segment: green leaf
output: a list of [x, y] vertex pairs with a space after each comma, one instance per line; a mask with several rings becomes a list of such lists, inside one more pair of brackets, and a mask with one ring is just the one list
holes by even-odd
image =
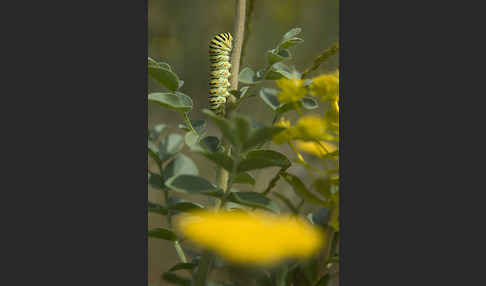
[[331, 184], [329, 179], [327, 178], [319, 178], [314, 181], [313, 185], [317, 192], [319, 192], [324, 198], [329, 199], [331, 198]]
[[249, 91], [249, 86], [245, 86], [240, 89], [240, 91], [239, 100], [243, 100], [245, 98], [249, 96], [248, 89]]
[[169, 134], [169, 135], [163, 138], [159, 146], [159, 157], [162, 162], [166, 161], [172, 157], [177, 153], [182, 150], [184, 141], [182, 136], [178, 134]]
[[191, 158], [190, 158], [183, 154], [178, 154], [166, 167], [164, 170], [164, 179], [166, 180], [174, 176], [180, 175], [183, 174], [194, 175], [198, 175], [198, 169], [196, 165]]
[[290, 30], [285, 34], [284, 35], [282, 39], [282, 42], [287, 41], [294, 37], [300, 33], [302, 29], [297, 27]]
[[249, 135], [251, 128], [251, 124], [250, 120], [246, 117], [241, 115], [237, 115], [232, 118], [235, 128], [235, 132], [237, 139], [237, 146], [241, 146], [247, 139]]
[[254, 71], [250, 68], [248, 67], [246, 67], [242, 69], [239, 74], [239, 82], [243, 83], [244, 84], [254, 84], [257, 82], [257, 78]]
[[210, 117], [220, 129], [224, 137], [225, 137], [229, 140], [231, 144], [236, 145], [237, 145], [238, 140], [236, 135], [234, 132], [233, 127], [230, 121], [217, 115], [213, 112], [205, 108], [202, 112]]
[[168, 213], [167, 208], [164, 207], [164, 206], [154, 203], [153, 203], [149, 201], [148, 204], [148, 212], [151, 212], [163, 215], [167, 215]]
[[267, 60], [269, 65], [273, 65], [273, 64], [281, 61], [286, 60], [291, 58], [291, 54], [289, 50], [285, 49], [279, 49], [281, 50], [273, 49], [268, 51], [267, 52]]
[[162, 278], [169, 283], [181, 286], [191, 286], [191, 282], [189, 279], [185, 278], [182, 277], [172, 272], [167, 272], [162, 275]]
[[288, 168], [291, 164], [291, 163], [286, 156], [278, 152], [271, 150], [257, 150], [253, 151], [249, 151], [247, 156], [238, 166], [238, 172], [243, 172], [251, 170], [260, 169], [268, 167], [275, 167]]
[[278, 47], [280, 49], [285, 49], [290, 47], [304, 42], [304, 40], [300, 38], [294, 37], [280, 43]]
[[291, 185], [293, 189], [296, 194], [307, 202], [326, 206], [327, 204], [326, 202], [320, 199], [311, 193], [300, 179], [296, 176], [286, 172], [282, 172], [280, 175]]
[[180, 270], [191, 270], [193, 269], [198, 265], [194, 263], [179, 263], [175, 265], [168, 270], [170, 272]]
[[160, 66], [157, 61], [156, 61], [153, 59], [149, 57], [148, 58], [148, 66]]
[[316, 109], [318, 107], [318, 103], [317, 102], [314, 98], [308, 97], [304, 97], [300, 102], [305, 109], [310, 110]]
[[150, 64], [148, 67], [148, 72], [150, 76], [154, 78], [158, 82], [170, 90], [174, 91], [178, 89], [179, 87], [179, 81], [180, 81], [178, 77], [175, 73], [168, 69], [164, 68], [160, 65], [156, 66], [157, 65]]
[[330, 219], [330, 212], [328, 208], [326, 207], [321, 207], [315, 211], [311, 213], [309, 213], [308, 218], [310, 218], [310, 219], [312, 223], [321, 227], [326, 227]]
[[279, 91], [275, 89], [271, 88], [262, 88], [260, 91], [260, 97], [271, 109], [275, 111], [279, 108], [281, 104], [276, 95], [280, 92]]
[[272, 126], [270, 127], [264, 126], [266, 127], [261, 127], [256, 129], [251, 132], [249, 138], [244, 143], [241, 150], [245, 151], [257, 146], [260, 146], [265, 143], [269, 141], [276, 135], [284, 130], [285, 130], [285, 128], [276, 126]]
[[232, 158], [222, 152], [200, 152], [201, 154], [218, 165], [230, 172], [232, 172], [234, 162]]
[[291, 210], [293, 214], [297, 215], [299, 212], [298, 210], [288, 198], [281, 194], [276, 192], [271, 193], [276, 196], [278, 198]]
[[[272, 67], [272, 71], [273, 71], [277, 74], [283, 77], [291, 79], [293, 78], [297, 79], [301, 79], [301, 73], [296, 70], [294, 66], [289, 66], [282, 62], [276, 62]], [[277, 77], [277, 75], [274, 76]]]
[[284, 75], [282, 73], [278, 72], [272, 68], [272, 69], [267, 72], [264, 76], [264, 79], [267, 80], [278, 80], [284, 77]]
[[161, 162], [159, 156], [159, 151], [158, 149], [152, 141], [148, 141], [148, 155], [158, 164], [162, 163]]
[[232, 202], [252, 207], [260, 208], [268, 210], [274, 212], [279, 213], [279, 209], [277, 204], [276, 204], [271, 200], [267, 197], [259, 193], [255, 192], [231, 192], [228, 200]]
[[150, 140], [155, 141], [156, 141], [165, 130], [167, 127], [167, 125], [165, 124], [157, 124], [151, 128], [149, 136]]
[[304, 108], [308, 110], [312, 110], [317, 108], [318, 104], [316, 100], [312, 98], [308, 97], [304, 97], [304, 98], [297, 102], [293, 102], [280, 105], [277, 109], [276, 112], [280, 114], [281, 115], [286, 112], [293, 110], [297, 108]]
[[187, 132], [184, 138], [185, 144], [191, 148], [195, 146], [198, 142], [199, 137], [198, 134], [197, 134], [192, 131], [188, 131], [190, 132]]
[[235, 178], [233, 182], [233, 184], [246, 184], [255, 185], [255, 180], [250, 174], [246, 173], [243, 172], [243, 173], [238, 174]]
[[208, 195], [211, 196], [220, 197], [223, 193], [221, 189], [209, 182], [205, 179], [199, 176], [182, 174], [173, 177], [167, 180], [165, 184], [169, 188], [177, 192], [192, 194]]
[[156, 189], [162, 190], [164, 185], [162, 177], [160, 175], [149, 171], [149, 180], [148, 178], [149, 184], [154, 188], [158, 188]]
[[193, 104], [192, 99], [188, 96], [180, 92], [176, 91], [177, 92], [156, 92], [148, 94], [148, 101], [150, 102], [159, 104], [165, 107], [176, 111], [183, 112], [187, 112], [192, 110]]
[[175, 203], [170, 205], [169, 208], [170, 210], [174, 210], [184, 212], [195, 210], [204, 209], [204, 206], [200, 204], [192, 202], [186, 201], [179, 201]]
[[179, 82], [178, 89], [179, 89], [184, 85], [184, 81], [183, 80], [179, 80]]
[[[202, 119], [198, 120], [190, 120], [191, 122], [191, 124], [198, 134], [202, 134], [205, 132], [206, 128], [206, 121]], [[191, 131], [189, 127], [185, 124], [179, 124], [179, 128], [184, 130], [187, 131]]]
[[155, 228], [148, 231], [148, 236], [151, 237], [156, 238], [173, 241], [177, 240], [177, 235], [173, 232], [167, 229], [163, 228]]
[[212, 152], [216, 152], [219, 150], [219, 146], [220, 144], [219, 139], [215, 136], [206, 136], [208, 137], [204, 137], [200, 142], [201, 146], [202, 146], [208, 151]]

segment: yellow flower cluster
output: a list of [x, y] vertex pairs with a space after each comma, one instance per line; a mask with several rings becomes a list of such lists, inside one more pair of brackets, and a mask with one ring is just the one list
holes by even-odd
[[321, 231], [303, 220], [295, 217], [273, 215], [261, 212], [248, 213], [244, 212], [227, 212], [200, 211], [179, 218], [177, 225], [181, 233], [190, 240], [205, 248], [213, 251], [229, 261], [240, 263], [262, 265], [269, 265], [288, 258], [304, 258], [315, 254], [325, 242], [325, 237]]
[[310, 88], [311, 95], [319, 98], [323, 101], [329, 100], [335, 102], [339, 94], [339, 72], [337, 71], [331, 74], [326, 74], [313, 78]]
[[291, 126], [289, 121], [283, 118], [277, 123], [276, 122], [276, 126], [286, 127], [286, 130], [281, 132], [273, 138], [274, 143], [281, 144], [292, 140], [296, 140], [313, 141], [318, 140], [318, 141], [330, 139], [330, 135], [327, 132], [327, 125], [325, 121], [321, 118], [317, 116], [313, 115], [307, 115], [300, 118], [294, 126]]
[[277, 97], [281, 103], [287, 103], [299, 101], [301, 99], [306, 96], [307, 91], [304, 87], [304, 81], [299, 79], [289, 79], [283, 78], [275, 82], [280, 87], [281, 91], [277, 96]]

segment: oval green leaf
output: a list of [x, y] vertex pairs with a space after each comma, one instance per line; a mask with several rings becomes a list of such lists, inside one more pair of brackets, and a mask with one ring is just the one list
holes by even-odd
[[180, 92], [156, 92], [148, 94], [148, 101], [159, 104], [165, 107], [176, 111], [183, 112], [187, 112], [192, 110], [193, 104], [192, 99], [188, 96]]

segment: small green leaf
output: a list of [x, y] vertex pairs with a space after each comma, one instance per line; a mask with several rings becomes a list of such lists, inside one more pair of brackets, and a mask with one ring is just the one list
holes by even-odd
[[320, 199], [311, 193], [300, 179], [296, 176], [286, 172], [282, 172], [280, 175], [291, 185], [293, 189], [296, 194], [307, 202], [325, 206], [328, 205], [326, 202]]
[[187, 175], [183, 174], [181, 175], [175, 176], [171, 178], [166, 181], [166, 186], [175, 191], [178, 192], [193, 194], [198, 194], [219, 197], [223, 194], [222, 190], [212, 184], [205, 179], [201, 177], [192, 175]]
[[163, 215], [167, 215], [168, 213], [167, 208], [166, 208], [163, 206], [155, 203], [149, 202], [148, 203], [148, 212], [151, 212]]
[[159, 146], [159, 157], [162, 162], [166, 161], [172, 157], [177, 153], [182, 150], [184, 141], [182, 136], [178, 134], [169, 134], [169, 135], [163, 138]]
[[167, 272], [162, 275], [162, 278], [169, 283], [181, 286], [191, 286], [191, 280], [182, 277], [172, 272]]
[[186, 201], [179, 201], [175, 203], [170, 205], [169, 208], [171, 210], [175, 210], [183, 212], [187, 212], [188, 211], [204, 209], [204, 206], [200, 204], [192, 202]]
[[191, 270], [193, 269], [198, 265], [194, 263], [179, 263], [175, 265], [168, 270], [170, 272], [178, 270]]
[[304, 40], [300, 38], [295, 37], [290, 39], [289, 39], [280, 43], [279, 45], [279, 49], [286, 49], [290, 47], [304, 42]]
[[267, 80], [278, 80], [284, 77], [284, 75], [282, 73], [278, 72], [272, 68], [272, 69], [267, 72], [264, 76], [264, 79]]
[[179, 89], [184, 85], [184, 81], [183, 80], [179, 80], [179, 82], [178, 89]]
[[267, 52], [267, 60], [269, 65], [272, 65], [278, 62], [289, 59], [291, 58], [291, 54], [289, 50], [285, 49], [279, 49], [281, 50], [273, 49], [268, 51]]
[[156, 103], [170, 109], [181, 112], [187, 112], [192, 110], [193, 104], [192, 99], [188, 96], [180, 92], [176, 91], [177, 92], [156, 92], [148, 94], [148, 102]]
[[164, 185], [163, 183], [163, 179], [162, 178], [159, 174], [155, 174], [155, 173], [149, 171], [149, 180], [148, 178], [149, 183], [152, 187], [157, 189], [162, 190]]
[[262, 88], [260, 91], [260, 97], [271, 109], [275, 111], [279, 108], [281, 104], [276, 95], [280, 92], [279, 91], [275, 89], [271, 88]]
[[244, 172], [239, 174], [234, 178], [233, 184], [246, 184], [255, 185], [255, 179], [249, 174]]
[[275, 167], [288, 168], [291, 164], [291, 163], [286, 156], [278, 152], [271, 150], [257, 150], [253, 151], [249, 151], [247, 156], [238, 166], [238, 172], [243, 172], [251, 170], [260, 169], [268, 167]]
[[149, 75], [153, 77], [158, 82], [170, 90], [174, 91], [178, 89], [179, 87], [179, 81], [180, 81], [178, 77], [175, 73], [168, 69], [164, 68], [161, 66], [156, 66], [152, 64], [148, 66], [148, 71]]
[[279, 209], [277, 205], [271, 200], [265, 196], [259, 193], [255, 192], [231, 192], [229, 197], [229, 201], [240, 204], [252, 207], [262, 208], [274, 212], [279, 213]]
[[308, 97], [303, 97], [300, 102], [305, 109], [310, 110], [316, 109], [318, 107], [318, 103], [317, 102], [314, 98]]
[[245, 151], [257, 146], [260, 146], [265, 143], [269, 141], [276, 135], [284, 130], [285, 130], [285, 128], [276, 126], [271, 126], [269, 127], [265, 126], [256, 129], [251, 132], [249, 138], [245, 141], [243, 145], [242, 150]]
[[233, 163], [234, 165], [233, 159], [227, 155], [221, 152], [199, 152], [208, 159], [227, 170], [227, 171], [231, 172], [233, 168]]
[[228, 120], [217, 115], [213, 112], [205, 108], [202, 112], [210, 117], [220, 129], [224, 137], [225, 137], [229, 140], [231, 144], [236, 145], [237, 145], [238, 142], [237, 137], [233, 129], [232, 123]]
[[184, 138], [185, 144], [191, 148], [197, 144], [198, 142], [199, 137], [198, 134], [197, 134], [192, 131], [188, 131], [190, 132], [187, 132]]
[[177, 235], [173, 232], [167, 229], [163, 228], [155, 228], [148, 231], [148, 236], [151, 237], [156, 238], [173, 241], [177, 240]]
[[200, 142], [201, 146], [202, 146], [208, 151], [213, 152], [217, 152], [219, 148], [220, 143], [218, 138], [215, 136], [206, 136], [208, 137], [204, 137]]
[[244, 84], [255, 84], [256, 82], [256, 77], [255, 73], [251, 68], [247, 67], [246, 67], [242, 69], [239, 74], [239, 82], [243, 83]]
[[158, 164], [162, 163], [161, 162], [159, 156], [159, 151], [155, 144], [152, 141], [148, 141], [148, 155]]
[[198, 169], [196, 165], [191, 158], [190, 158], [183, 154], [177, 154], [177, 156], [165, 167], [164, 172], [164, 179], [166, 180], [174, 176], [180, 175], [183, 174], [194, 175], [198, 175]]
[[311, 213], [309, 213], [308, 218], [310, 218], [312, 223], [319, 226], [323, 227], [327, 226], [328, 223], [330, 218], [330, 212], [328, 208], [326, 207], [322, 207]]
[[237, 146], [241, 146], [247, 139], [249, 135], [251, 128], [251, 124], [250, 120], [246, 117], [241, 115], [235, 115], [232, 119], [234, 123], [235, 128], [235, 132], [237, 139]]
[[276, 112], [281, 115], [289, 111], [294, 110], [297, 108], [304, 108], [308, 110], [312, 110], [317, 108], [318, 104], [316, 100], [312, 98], [308, 97], [306, 97], [297, 102], [293, 102], [280, 105], [277, 109]]
[[294, 37], [300, 33], [302, 29], [300, 28], [294, 28], [285, 33], [282, 39], [282, 42], [287, 41]]
[[167, 125], [165, 124], [157, 124], [151, 128], [149, 136], [151, 141], [156, 141], [165, 130], [167, 127]]

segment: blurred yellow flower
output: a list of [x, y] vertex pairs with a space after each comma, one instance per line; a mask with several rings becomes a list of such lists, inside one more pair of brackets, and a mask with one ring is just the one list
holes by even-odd
[[290, 121], [285, 119], [283, 116], [275, 125], [276, 126], [283, 127], [287, 128], [287, 129], [279, 133], [273, 137], [273, 142], [276, 144], [281, 144], [290, 141], [292, 138], [292, 131]]
[[327, 126], [326, 122], [321, 118], [317, 116], [311, 115], [307, 115], [300, 118], [297, 123], [295, 127], [295, 134], [294, 138], [298, 139], [307, 140], [325, 140], [329, 138], [329, 136], [326, 132]]
[[312, 154], [319, 157], [322, 157], [329, 153], [331, 153], [337, 150], [337, 146], [328, 142], [324, 141], [320, 141], [319, 143], [311, 141], [308, 142], [304, 141], [297, 141], [296, 144], [298, 149], [305, 152]]
[[313, 78], [311, 83], [310, 88], [311, 95], [315, 96], [319, 98], [323, 101], [329, 100], [333, 100], [334, 98], [338, 97], [339, 93], [339, 73], [337, 70], [335, 73], [329, 74], [324, 74], [320, 76]]
[[316, 253], [325, 242], [325, 238], [322, 232], [299, 218], [273, 215], [266, 213], [223, 212], [199, 211], [179, 218], [177, 225], [182, 234], [204, 248], [214, 251], [230, 262], [264, 265], [269, 265], [287, 258], [306, 258]]
[[282, 78], [282, 79], [275, 81], [281, 90], [277, 97], [281, 103], [287, 103], [299, 101], [301, 99], [306, 96], [306, 90], [303, 85], [304, 85], [304, 81], [299, 79], [290, 79]]

